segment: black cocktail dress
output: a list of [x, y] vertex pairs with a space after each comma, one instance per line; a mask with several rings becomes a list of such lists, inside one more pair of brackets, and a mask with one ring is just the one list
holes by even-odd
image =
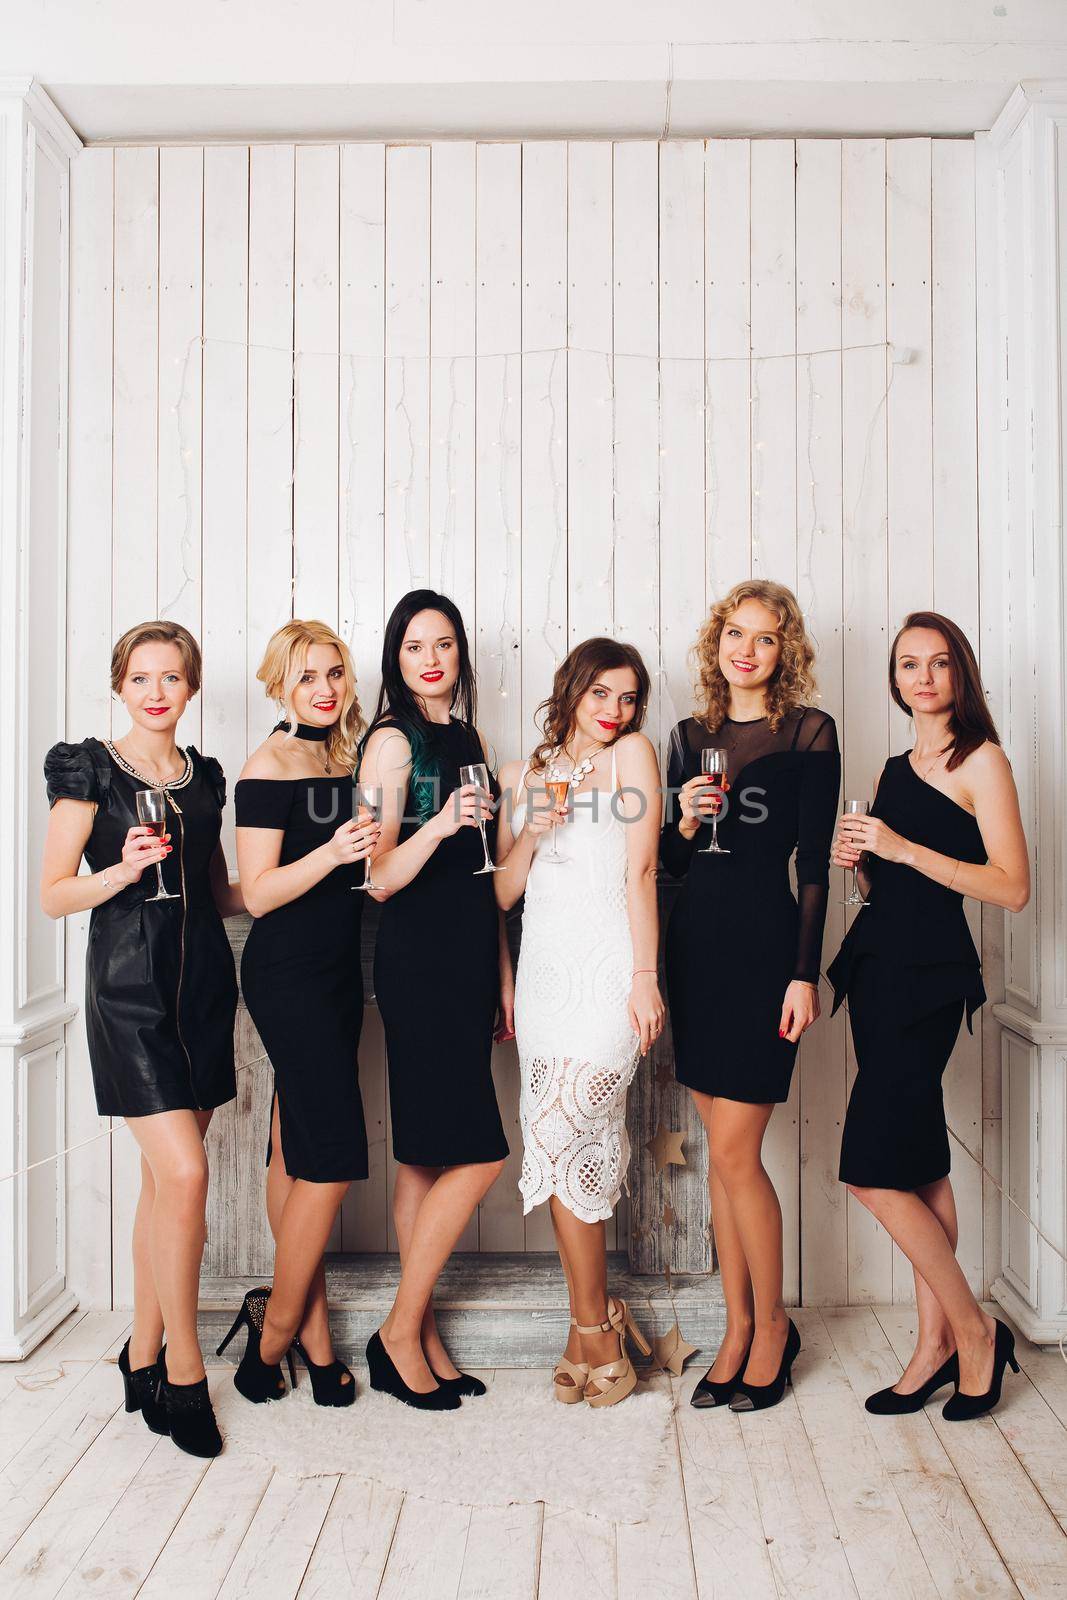
[[[358, 1180], [368, 1175], [368, 1151], [357, 1059], [364, 1004], [360, 950], [365, 893], [352, 887], [364, 874], [364, 862], [336, 867], [305, 894], [253, 920], [241, 961], [241, 989], [274, 1071], [284, 1163], [290, 1177], [317, 1182]], [[235, 787], [236, 826], [281, 830], [283, 836], [279, 866], [289, 865], [329, 841], [336, 829], [353, 815], [354, 787], [348, 774], [296, 779], [242, 779]]]
[[232, 951], [211, 889], [210, 864], [219, 841], [226, 782], [219, 762], [187, 746], [183, 774], [163, 787], [137, 774], [109, 743], [88, 737], [79, 744], [58, 742], [47, 752], [44, 767], [49, 804], [63, 797], [93, 802], [97, 807], [84, 855], [93, 873], [118, 865], [129, 828], [137, 826], [136, 791], [159, 786], [166, 795], [172, 854], [161, 864], [165, 888], [181, 898], [146, 904], [159, 888], [154, 867], [91, 912], [86, 965], [86, 1031], [97, 1106], [100, 1115], [135, 1117], [182, 1109], [212, 1109], [235, 1097], [234, 1036], [237, 988]]
[[[941, 1081], [966, 1011], [969, 1030], [974, 1010], [985, 1001], [980, 962], [963, 910], [963, 896], [906, 865], [870, 857], [868, 905], [859, 911], [827, 973], [835, 992], [834, 1011], [846, 996], [858, 1068], [843, 1129], [839, 1177], [856, 1186], [913, 1190], [948, 1175], [951, 1161]], [[918, 775], [906, 753], [886, 761], [871, 812], [904, 838], [960, 860], [980, 864], [988, 860], [977, 821], [970, 812]]]
[[[685, 879], [666, 932], [666, 976], [678, 1081], [701, 1093], [762, 1105], [787, 1100], [797, 1046], [778, 1036], [783, 1000], [790, 980], [818, 981], [829, 878], [829, 855], [837, 813], [840, 765], [834, 719], [815, 707], [791, 710], [773, 733], [766, 718], [741, 723], [728, 718], [714, 735], [691, 717], [675, 727], [669, 744], [667, 817], [661, 838], [661, 858], [669, 874]], [[701, 771], [701, 750], [710, 745], [728, 750], [728, 791], [718, 827], [719, 844], [730, 854], [699, 854], [711, 840], [710, 826], [701, 827], [692, 841], [681, 836], [677, 789]], [[797, 899], [790, 888], [789, 861], [796, 852]]]
[[[435, 1167], [500, 1160], [509, 1154], [491, 1072], [493, 1033], [499, 997], [499, 916], [491, 874], [475, 876], [484, 859], [479, 830], [465, 826], [441, 842], [410, 883], [384, 901], [375, 944], [374, 985], [386, 1037], [393, 1154], [397, 1162]], [[422, 722], [399, 842], [405, 842], [460, 784], [460, 766], [485, 761], [477, 730], [456, 718], [445, 724]], [[486, 823], [491, 854], [495, 842], [496, 816]], [[500, 791], [491, 778], [494, 797]]]

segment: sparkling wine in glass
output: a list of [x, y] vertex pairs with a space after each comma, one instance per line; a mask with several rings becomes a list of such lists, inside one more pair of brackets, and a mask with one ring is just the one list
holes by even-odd
[[[841, 903], [846, 906], [864, 907], [868, 904], [860, 892], [858, 880], [858, 864], [852, 866], [852, 885], [850, 895]], [[845, 806], [846, 814], [869, 814], [869, 808], [868, 801], [852, 800], [847, 800]]]
[[[354, 798], [357, 812], [361, 806], [371, 811], [375, 822], [380, 822], [383, 808], [383, 787], [379, 785], [369, 785], [356, 782], [354, 786], [355, 792]], [[371, 855], [364, 857], [364, 873], [363, 882], [351, 885], [353, 891], [360, 891], [378, 889], [371, 879]]]
[[[148, 828], [154, 836], [161, 839], [167, 830], [166, 799], [163, 791], [159, 789], [148, 789], [136, 791], [136, 808], [139, 822]], [[149, 902], [170, 899], [181, 899], [180, 895], [165, 891], [160, 863], [156, 862], [158, 893], [147, 898]]]
[[[553, 764], [547, 768], [545, 778], [545, 790], [554, 809], [567, 807], [571, 786], [569, 773], [559, 765]], [[553, 822], [551, 830], [551, 848], [538, 858], [553, 864], [565, 863], [571, 858], [559, 853], [557, 839], [557, 824]]]
[[[491, 794], [488, 770], [485, 763], [475, 763], [461, 766], [460, 775], [462, 785], [472, 784], [485, 791], [486, 795]], [[484, 851], [484, 865], [472, 875], [481, 875], [503, 869], [492, 863], [488, 849], [485, 818], [480, 816], [478, 824]]]
[[[709, 747], [701, 750], [701, 770], [712, 786], [718, 789], [721, 797], [726, 780], [728, 763], [727, 751], [723, 748]], [[712, 815], [712, 839], [710, 844], [698, 853], [732, 853], [727, 849], [718, 845], [717, 837], [718, 811]]]

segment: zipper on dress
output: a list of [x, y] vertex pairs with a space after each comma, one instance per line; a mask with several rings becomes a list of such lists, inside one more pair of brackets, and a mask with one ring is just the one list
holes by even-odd
[[180, 1015], [185, 952], [186, 909], [187, 905], [184, 866], [184, 826], [181, 809], [169, 791], [163, 791], [178, 817], [180, 838], [179, 845], [179, 864], [181, 888], [181, 919], [179, 969], [176, 1004], [176, 1027], [180, 1044], [186, 1057], [189, 1072], [190, 1086], [195, 1091], [195, 1087], [191, 1057], [182, 1034]]

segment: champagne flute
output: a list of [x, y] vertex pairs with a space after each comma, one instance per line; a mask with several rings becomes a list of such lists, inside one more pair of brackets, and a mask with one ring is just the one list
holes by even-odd
[[[852, 886], [850, 896], [842, 902], [843, 905], [862, 907], [869, 904], [860, 893], [858, 881], [858, 864], [854, 864], [852, 868]], [[846, 800], [845, 810], [847, 814], [869, 814], [869, 802], [857, 800]]]
[[[158, 788], [136, 791], [136, 807], [139, 822], [146, 826], [154, 836], [161, 839], [167, 830], [166, 800], [164, 792]], [[148, 902], [171, 899], [181, 899], [180, 895], [171, 893], [165, 890], [162, 876], [161, 863], [157, 861], [156, 866], [158, 885], [158, 893], [147, 898]]]
[[[491, 795], [488, 770], [485, 763], [461, 765], [460, 771], [461, 785], [472, 784]], [[488, 849], [485, 818], [480, 815], [478, 824], [484, 851], [484, 865], [472, 875], [481, 875], [503, 869], [492, 863]]]
[[[566, 807], [570, 793], [570, 776], [559, 764], [552, 764], [547, 769], [545, 775], [545, 790], [555, 810]], [[559, 852], [557, 840], [557, 826], [554, 821], [551, 828], [551, 848], [538, 856], [541, 860], [554, 864], [565, 864], [571, 859]]]
[[[380, 822], [383, 808], [383, 787], [379, 785], [368, 785], [356, 782], [354, 786], [356, 811], [362, 806], [371, 811], [375, 822]], [[353, 891], [371, 890], [379, 888], [371, 881], [371, 855], [364, 857], [364, 877], [362, 883], [354, 883], [351, 887]]]
[[[726, 779], [728, 762], [728, 754], [725, 748], [708, 747], [701, 750], [701, 771], [709, 780], [712, 786], [719, 788], [721, 797]], [[732, 853], [727, 849], [718, 845], [717, 838], [718, 810], [712, 815], [712, 839], [710, 844], [697, 853]]]

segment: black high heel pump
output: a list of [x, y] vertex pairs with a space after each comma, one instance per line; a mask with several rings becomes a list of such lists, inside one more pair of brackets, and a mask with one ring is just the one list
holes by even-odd
[[[354, 1378], [349, 1369], [339, 1358], [328, 1364], [316, 1364], [311, 1360], [299, 1339], [294, 1339], [292, 1346], [306, 1368], [310, 1377], [314, 1401], [318, 1406], [347, 1407], [355, 1401], [357, 1392]], [[291, 1375], [295, 1389], [295, 1374], [290, 1366]], [[342, 1381], [346, 1373], [349, 1380], [346, 1384]]]
[[460, 1397], [472, 1397], [483, 1396], [488, 1392], [486, 1386], [481, 1380], [469, 1373], [459, 1372], [457, 1378], [442, 1378], [430, 1368], [436, 1381], [441, 1388]]
[[126, 1413], [141, 1411], [145, 1422], [151, 1431], [162, 1436], [168, 1435], [169, 1427], [165, 1412], [159, 1401], [159, 1392], [164, 1360], [164, 1350], [162, 1346], [155, 1362], [137, 1369], [131, 1369], [129, 1358], [130, 1341], [128, 1337], [118, 1357], [118, 1367], [123, 1379]]
[[993, 1409], [1000, 1399], [1004, 1370], [1007, 1365], [1017, 1374], [1020, 1369], [1015, 1354], [1015, 1340], [1013, 1332], [1000, 1319], [995, 1319], [994, 1361], [990, 1388], [982, 1394], [972, 1395], [958, 1389], [942, 1408], [942, 1416], [947, 1420], [970, 1420], [984, 1415]]
[[791, 1384], [791, 1367], [801, 1348], [799, 1333], [793, 1321], [789, 1319], [787, 1338], [780, 1366], [772, 1382], [765, 1385], [757, 1385], [746, 1382], [742, 1379], [733, 1398], [729, 1403], [729, 1407], [734, 1413], [768, 1408], [777, 1404], [782, 1400], [786, 1386]]
[[[263, 1403], [284, 1397], [287, 1392], [279, 1363], [265, 1363], [259, 1355], [266, 1305], [272, 1291], [266, 1287], [259, 1287], [246, 1293], [233, 1324], [215, 1352], [220, 1357], [243, 1325], [248, 1335], [244, 1354], [234, 1374], [234, 1385], [245, 1398], [254, 1403]], [[286, 1353], [291, 1385], [296, 1386], [291, 1347]]]
[[452, 1390], [440, 1386], [428, 1392], [413, 1391], [404, 1381], [384, 1346], [379, 1330], [373, 1334], [366, 1348], [366, 1352], [371, 1388], [388, 1394], [417, 1409], [439, 1411], [457, 1409], [461, 1406], [460, 1396]]
[[737, 1369], [729, 1380], [721, 1381], [711, 1380], [707, 1374], [698, 1381], [691, 1395], [690, 1404], [697, 1409], [707, 1409], [726, 1406], [739, 1389], [741, 1385], [742, 1376], [752, 1344], [745, 1352]]
[[959, 1376], [958, 1357], [955, 1351], [919, 1389], [905, 1394], [898, 1393], [891, 1385], [867, 1397], [864, 1408], [870, 1413], [878, 1415], [897, 1415], [914, 1413], [922, 1409], [935, 1392], [950, 1383], [958, 1386]]

